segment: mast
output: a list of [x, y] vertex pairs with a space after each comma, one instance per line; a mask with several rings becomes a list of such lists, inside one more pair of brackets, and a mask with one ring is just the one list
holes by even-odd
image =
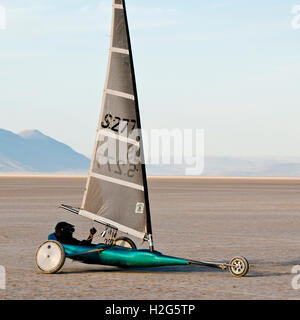
[[[143, 180], [145, 196], [146, 218], [146, 230], [149, 240], [148, 238], [150, 250], [153, 251], [154, 249], [154, 245], [152, 231], [152, 225], [151, 221], [150, 208], [148, 190], [147, 176], [146, 171], [144, 153], [142, 134], [140, 137], [141, 163]], [[138, 98], [135, 73], [131, 43], [129, 28], [127, 13], [125, 0], [123, 0], [123, 7], [125, 19], [127, 37], [128, 41], [128, 47], [131, 64], [134, 94], [135, 98], [135, 102], [137, 122], [138, 128], [142, 129], [140, 115]], [[122, 3], [122, 0], [118, 1]]]

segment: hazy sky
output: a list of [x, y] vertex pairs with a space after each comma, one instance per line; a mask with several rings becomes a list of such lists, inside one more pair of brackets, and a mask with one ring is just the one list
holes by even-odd
[[[300, 29], [292, 29], [293, 8], [300, 0], [237, 0], [127, 0], [127, 5], [132, 41], [143, 128], [194, 128], [205, 129], [206, 154], [234, 156], [300, 156]], [[52, 137], [68, 144], [81, 153], [91, 156], [100, 109], [108, 56], [111, 10], [111, 0], [0, 0], [0, 5], [6, 9], [7, 28], [0, 31], [0, 127], [14, 132], [35, 128]]]

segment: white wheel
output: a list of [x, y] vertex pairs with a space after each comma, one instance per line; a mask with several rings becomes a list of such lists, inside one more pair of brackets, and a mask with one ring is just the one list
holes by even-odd
[[62, 267], [65, 261], [65, 254], [64, 249], [60, 243], [56, 241], [51, 240], [43, 243], [38, 249], [36, 253], [36, 264], [37, 266], [42, 272], [47, 273], [55, 273], [59, 271]]
[[236, 257], [230, 260], [230, 271], [233, 276], [238, 277], [242, 277], [246, 275], [249, 269], [249, 264], [246, 258], [242, 257]]
[[137, 248], [134, 242], [130, 239], [126, 237], [120, 237], [115, 240], [114, 245], [128, 248], [133, 249], [137, 249]]

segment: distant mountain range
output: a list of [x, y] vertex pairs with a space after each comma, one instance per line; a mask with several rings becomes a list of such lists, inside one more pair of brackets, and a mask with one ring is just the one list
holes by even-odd
[[[0, 173], [60, 173], [87, 174], [90, 164], [90, 159], [83, 155], [75, 151], [67, 145], [43, 134], [43, 133], [37, 130], [29, 130], [23, 131], [18, 134], [6, 130], [0, 129]], [[206, 157], [204, 164], [204, 171], [201, 176], [215, 176], [232, 177], [236, 176], [247, 177], [300, 177], [300, 158], [253, 158], [231, 157]], [[182, 165], [155, 165], [147, 164], [147, 171], [148, 175], [159, 176], [181, 176], [185, 175], [186, 166]]]
[[[204, 170], [201, 176], [212, 177], [300, 177], [300, 159], [296, 158], [281, 159], [271, 158], [249, 158], [249, 159], [234, 157], [206, 157], [204, 163]], [[147, 165], [149, 175], [160, 176], [184, 176], [185, 172], [186, 166], [182, 165]]]
[[23, 172], [30, 172], [51, 173], [58, 172], [87, 173], [89, 167], [90, 161], [88, 158], [83, 155], [78, 153], [65, 144], [49, 137], [37, 130], [29, 130], [23, 131], [18, 134], [6, 130], [0, 129], [0, 172]]

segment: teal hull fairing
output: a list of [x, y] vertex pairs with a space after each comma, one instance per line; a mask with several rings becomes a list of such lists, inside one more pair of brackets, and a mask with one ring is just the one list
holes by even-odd
[[[121, 267], [124, 268], [154, 267], [176, 265], [188, 265], [189, 263], [187, 260], [174, 257], [166, 256], [156, 251], [151, 252], [150, 250], [137, 250], [116, 246], [110, 246], [103, 244], [95, 246], [83, 246], [63, 244], [66, 256], [68, 258], [88, 264], [96, 264]], [[104, 249], [103, 251], [86, 253], [88, 251], [93, 251], [97, 249]]]

